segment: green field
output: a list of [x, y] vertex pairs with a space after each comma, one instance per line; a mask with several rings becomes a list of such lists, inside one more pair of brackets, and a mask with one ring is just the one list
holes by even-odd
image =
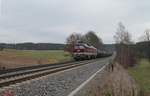
[[146, 59], [141, 59], [139, 62], [139, 63], [136, 67], [132, 68], [129, 69], [129, 73], [134, 77], [136, 81], [140, 86], [143, 91], [149, 94], [150, 94], [150, 62]]
[[9, 54], [12, 55], [10, 54], [23, 57], [26, 57], [38, 59], [51, 59], [59, 61], [64, 61], [72, 59], [71, 58], [68, 52], [64, 52], [63, 50], [45, 50], [47, 51], [43, 50], [41, 51], [35, 50], [12, 50], [8, 49], [1, 52], [1, 53], [5, 54]]
[[67, 52], [62, 51], [64, 50], [49, 50], [45, 51], [45, 50], [40, 51], [34, 50], [18, 50], [6, 49], [2, 51], [0, 51], [0, 67], [6, 66], [4, 67], [8, 68], [12, 68], [17, 67], [28, 66], [38, 64], [48, 64], [61, 62], [68, 61], [72, 59], [70, 54]]

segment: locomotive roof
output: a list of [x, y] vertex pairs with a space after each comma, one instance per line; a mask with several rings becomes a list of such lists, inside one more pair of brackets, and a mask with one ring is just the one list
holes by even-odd
[[82, 46], [90, 48], [92, 48], [97, 49], [93, 46], [89, 46], [88, 44], [84, 43], [78, 43], [74, 45], [78, 46]]

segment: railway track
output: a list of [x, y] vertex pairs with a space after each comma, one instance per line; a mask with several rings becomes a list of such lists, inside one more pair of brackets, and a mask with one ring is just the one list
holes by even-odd
[[20, 70], [15, 72], [14, 70], [14, 72], [10, 72], [5, 74], [1, 74], [0, 77], [0, 88], [4, 87], [18, 83], [29, 80], [37, 78], [43, 76], [51, 74], [65, 70], [76, 67], [84, 65], [91, 63], [93, 63], [97, 61], [97, 59], [93, 59], [95, 60], [89, 60], [77, 62], [66, 63], [62, 64], [56, 64], [55, 66], [55, 64], [48, 66], [43, 67], [31, 68], [24, 70]]

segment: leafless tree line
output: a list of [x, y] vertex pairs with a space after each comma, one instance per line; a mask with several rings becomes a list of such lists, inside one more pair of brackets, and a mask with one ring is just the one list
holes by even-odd
[[124, 25], [120, 22], [119, 21], [117, 31], [115, 36], [114, 37], [115, 40], [117, 44], [131, 44], [131, 35], [126, 29]]
[[66, 41], [66, 48], [65, 49], [71, 53], [72, 53], [74, 45], [77, 43], [85, 43], [89, 45], [91, 45], [97, 48], [98, 49], [102, 49], [103, 48], [103, 44], [102, 39], [95, 34], [95, 32], [91, 31], [87, 32], [87, 33], [83, 35], [78, 33], [74, 33], [69, 36]]
[[[132, 40], [132, 36], [131, 35], [127, 30], [124, 25], [120, 22], [119, 21], [117, 31], [114, 37], [116, 44], [116, 51], [117, 53], [116, 60], [125, 67], [133, 66], [136, 62], [136, 57], [138, 56], [136, 56], [139, 50], [135, 47], [139, 47], [139, 45], [138, 44], [134, 44]], [[141, 50], [147, 51], [146, 52], [147, 54], [149, 56], [147, 56], [150, 60], [150, 49], [149, 51], [150, 45], [149, 47], [150, 41], [150, 29], [146, 29], [143, 36], [142, 35], [142, 40], [141, 40], [143, 43], [142, 47], [143, 47], [145, 48]], [[144, 43], [145, 42], [147, 43]], [[144, 50], [145, 49], [147, 50]]]
[[124, 25], [120, 22], [119, 21], [117, 31], [114, 37], [114, 38], [116, 42], [116, 51], [117, 53], [116, 60], [125, 67], [127, 68], [128, 66], [132, 66], [135, 62], [135, 58], [134, 53], [131, 47], [130, 46], [132, 43], [131, 35], [126, 29]]
[[142, 41], [150, 41], [150, 29], [147, 29], [144, 31], [144, 35], [139, 38], [141, 42]]
[[150, 41], [150, 29], [148, 29], [145, 31], [146, 35], [146, 40], [149, 41]]

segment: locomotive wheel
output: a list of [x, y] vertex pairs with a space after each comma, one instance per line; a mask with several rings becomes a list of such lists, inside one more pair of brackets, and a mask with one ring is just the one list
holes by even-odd
[[91, 58], [91, 56], [88, 56], [88, 60], [92, 59]]
[[75, 61], [79, 61], [79, 58], [75, 58], [74, 57]]

